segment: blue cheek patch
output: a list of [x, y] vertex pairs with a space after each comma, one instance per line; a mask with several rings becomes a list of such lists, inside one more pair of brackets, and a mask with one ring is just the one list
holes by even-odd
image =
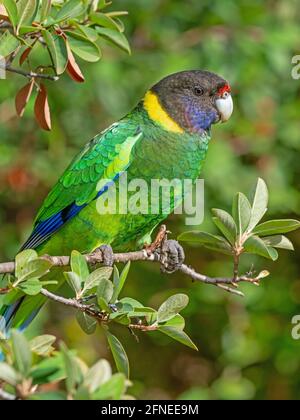
[[190, 125], [190, 126], [194, 131], [201, 132], [205, 130], [208, 130], [213, 123], [218, 119], [218, 115], [216, 111], [214, 110], [200, 110], [197, 106], [193, 105], [187, 109], [187, 119]]

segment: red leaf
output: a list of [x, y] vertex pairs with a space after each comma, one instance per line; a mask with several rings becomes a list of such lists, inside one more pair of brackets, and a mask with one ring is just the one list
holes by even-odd
[[69, 43], [66, 44], [67, 48], [68, 60], [67, 67], [67, 71], [70, 77], [75, 81], [79, 83], [81, 83], [85, 81], [85, 79], [80, 69], [68, 44]]
[[25, 49], [21, 55], [19, 61], [19, 65], [21, 66], [27, 58], [32, 49], [33, 48], [29, 47]]
[[41, 128], [45, 130], [50, 131], [51, 129], [51, 119], [46, 88], [43, 84], [40, 84], [40, 89], [37, 96], [35, 103], [34, 110], [36, 119]]
[[34, 80], [33, 80], [20, 89], [16, 96], [15, 101], [15, 103], [16, 111], [19, 117], [22, 117], [24, 113], [25, 109], [26, 106], [30, 98], [34, 84]]

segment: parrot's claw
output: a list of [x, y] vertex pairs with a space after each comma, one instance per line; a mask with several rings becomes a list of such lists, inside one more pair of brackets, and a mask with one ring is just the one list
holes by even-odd
[[103, 261], [103, 265], [105, 266], [112, 267], [114, 263], [114, 255], [112, 247], [109, 245], [101, 245], [98, 249], [102, 254]]
[[172, 273], [176, 271], [181, 267], [183, 263], [185, 258], [185, 254], [183, 249], [181, 245], [175, 240], [167, 240], [163, 242], [161, 249], [161, 271], [165, 273]]

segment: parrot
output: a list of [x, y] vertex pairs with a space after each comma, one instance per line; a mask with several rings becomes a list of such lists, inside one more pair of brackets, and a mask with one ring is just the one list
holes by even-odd
[[[152, 232], [168, 215], [163, 212], [142, 214], [118, 212], [111, 214], [99, 214], [97, 207], [97, 200], [101, 195], [110, 190], [112, 184], [116, 183], [121, 173], [126, 173], [128, 180], [143, 179], [149, 186], [152, 179], [191, 179], [194, 183], [201, 172], [207, 153], [211, 137], [211, 126], [219, 122], [226, 122], [234, 111], [230, 85], [228, 81], [213, 72], [202, 70], [190, 70], [175, 73], [167, 76], [150, 88], [133, 110], [89, 141], [71, 162], [45, 199], [36, 216], [31, 234], [20, 250], [35, 249], [39, 255], [70, 255], [73, 249], [83, 253], [90, 253], [99, 248], [103, 250], [104, 262], [109, 263], [109, 251], [133, 250], [151, 242]], [[45, 302], [45, 296], [26, 296], [18, 292], [10, 299], [0, 302], [0, 317], [4, 318], [6, 331], [15, 328], [22, 330], [28, 326]], [[176, 197], [174, 192], [170, 208], [171, 213], [181, 197]]]

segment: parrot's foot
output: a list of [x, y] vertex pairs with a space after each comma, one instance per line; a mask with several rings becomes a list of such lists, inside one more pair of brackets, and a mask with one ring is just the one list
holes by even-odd
[[165, 240], [162, 244], [160, 253], [161, 255], [161, 271], [165, 273], [172, 273], [176, 271], [181, 267], [183, 263], [185, 258], [185, 254], [183, 249], [181, 245], [175, 240]]
[[114, 262], [114, 255], [112, 247], [109, 245], [102, 245], [95, 251], [100, 251], [102, 254], [103, 261], [103, 265], [106, 266], [110, 267], [113, 266]]

